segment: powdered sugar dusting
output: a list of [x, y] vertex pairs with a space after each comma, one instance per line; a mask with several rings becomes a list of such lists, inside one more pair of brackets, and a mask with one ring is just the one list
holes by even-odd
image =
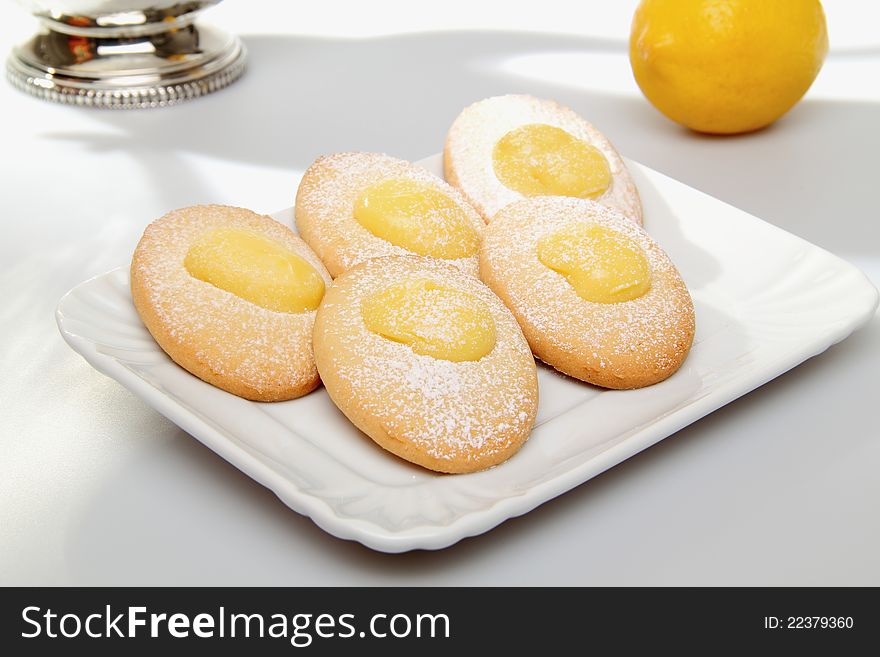
[[[295, 208], [297, 227], [304, 240], [314, 249], [334, 277], [369, 258], [393, 255], [413, 255], [408, 251], [375, 235], [361, 225], [354, 217], [354, 207], [359, 194], [367, 187], [388, 179], [408, 179], [434, 186], [461, 207], [474, 230], [481, 236], [485, 223], [460, 192], [420, 166], [380, 153], [356, 152], [344, 152], [321, 157], [305, 172], [297, 192]], [[477, 259], [476, 255], [446, 261], [473, 275], [477, 274]]]
[[331, 278], [313, 252], [291, 231], [272, 219], [240, 208], [206, 205], [175, 210], [148, 226], [135, 252], [132, 264], [133, 298], [142, 300], [137, 309], [147, 327], [165, 351], [184, 367], [204, 369], [209, 378], [237, 380], [257, 398], [271, 398], [281, 389], [301, 387], [318, 379], [310, 343], [315, 311], [292, 314], [265, 309], [190, 275], [183, 263], [190, 246], [205, 232], [219, 228], [251, 230], [280, 243], [310, 263], [329, 286]]
[[[537, 380], [534, 360], [520, 329], [510, 312], [482, 283], [444, 263], [424, 257], [410, 256], [382, 258], [365, 263], [339, 278], [327, 294], [316, 323], [316, 357], [329, 394], [361, 429], [369, 429], [357, 420], [367, 418], [366, 422], [378, 421], [388, 436], [438, 460], [492, 464], [493, 455], [512, 452], [528, 437], [537, 409]], [[408, 278], [431, 279], [445, 287], [457, 289], [487, 305], [496, 327], [496, 346], [477, 361], [452, 362], [415, 353], [408, 345], [394, 342], [366, 329], [362, 313], [363, 300]], [[439, 314], [436, 321], [445, 321]]]
[[607, 160], [612, 174], [612, 183], [606, 192], [595, 200], [618, 210], [638, 224], [642, 223], [641, 205], [635, 185], [619, 154], [602, 133], [572, 110], [555, 102], [526, 95], [508, 95], [484, 99], [465, 108], [453, 123], [449, 131], [444, 152], [444, 167], [447, 181], [459, 188], [488, 221], [502, 208], [513, 201], [523, 199], [523, 195], [503, 185], [495, 175], [492, 156], [495, 145], [506, 133], [525, 124], [540, 123], [557, 127], [597, 148]]
[[[566, 352], [576, 354], [589, 370], [605, 371], [608, 376], [623, 377], [634, 368], [647, 372], [675, 370], [689, 349], [694, 329], [693, 305], [686, 287], [671, 260], [646, 232], [615, 211], [592, 201], [559, 197], [539, 197], [510, 204], [500, 212], [487, 229], [481, 249], [481, 273], [510, 308], [520, 322], [536, 353]], [[651, 273], [651, 287], [643, 296], [621, 303], [592, 303], [580, 297], [564, 276], [541, 263], [536, 252], [539, 239], [577, 222], [593, 223], [621, 233], [645, 252]]]

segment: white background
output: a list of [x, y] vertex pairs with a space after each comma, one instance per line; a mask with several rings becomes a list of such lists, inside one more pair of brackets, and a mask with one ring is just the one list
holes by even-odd
[[[700, 137], [665, 120], [641, 97], [629, 70], [626, 45], [634, 2], [403, 2], [226, 0], [203, 19], [242, 35], [250, 51], [250, 70], [240, 82], [217, 94], [175, 108], [126, 112], [90, 110], [39, 102], [0, 82], [2, 198], [0, 268], [0, 584], [339, 584], [577, 584], [880, 585], [880, 436], [877, 406], [880, 324], [877, 318], [848, 340], [577, 489], [483, 535], [437, 553], [379, 554], [323, 533], [115, 383], [96, 372], [62, 342], [52, 317], [57, 301], [73, 284], [127, 262], [144, 225], [172, 208], [204, 202], [229, 203], [268, 213], [291, 205], [299, 176], [317, 155], [338, 150], [379, 150], [412, 160], [438, 152], [449, 123], [465, 104], [502, 92], [526, 92], [568, 103], [604, 131], [622, 153], [828, 249], [880, 280], [880, 215], [876, 201], [880, 126], [880, 4], [871, 1], [829, 0], [826, 4], [832, 50], [814, 87], [792, 112], [766, 131], [734, 138]], [[0, 4], [0, 45], [5, 51], [31, 33], [35, 23], [19, 6]]]

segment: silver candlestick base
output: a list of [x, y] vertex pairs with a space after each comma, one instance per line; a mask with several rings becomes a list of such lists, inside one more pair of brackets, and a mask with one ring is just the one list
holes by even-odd
[[220, 89], [235, 81], [244, 71], [246, 51], [240, 40], [215, 28], [196, 24], [195, 20], [201, 10], [221, 0], [186, 1], [178, 0], [28, 0], [24, 2], [40, 20], [42, 29], [28, 41], [14, 48], [7, 61], [7, 77], [14, 86], [26, 92], [48, 100], [86, 106], [119, 109], [167, 106], [204, 95]]

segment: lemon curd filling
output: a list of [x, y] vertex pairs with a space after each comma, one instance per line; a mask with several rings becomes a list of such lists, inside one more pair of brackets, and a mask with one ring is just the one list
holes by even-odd
[[404, 249], [420, 255], [446, 259], [456, 259], [474, 255], [478, 249], [479, 236], [462, 208], [433, 184], [408, 179], [388, 179], [367, 187], [360, 194], [355, 203], [354, 214], [356, 221], [374, 235]]
[[650, 268], [646, 256], [640, 246], [622, 234], [604, 227], [587, 223], [573, 223], [540, 239], [537, 248], [538, 258], [543, 264], [564, 276], [580, 297], [595, 303], [615, 303], [633, 300], [646, 294], [651, 286]]
[[191, 246], [184, 259], [184, 266], [190, 275], [264, 308], [278, 312], [299, 313], [316, 309], [324, 295], [325, 286], [322, 278], [312, 265], [277, 242], [247, 230], [223, 228], [210, 231], [204, 234]]
[[413, 279], [392, 285], [365, 299], [362, 305], [362, 315], [368, 330], [390, 340], [410, 346], [415, 353], [453, 362], [476, 361], [492, 351], [496, 342], [496, 327], [488, 307], [480, 300], [464, 292], [427, 279]]
[[537, 196], [548, 195], [584, 198], [596, 198], [605, 192], [611, 184], [611, 173], [608, 162], [599, 150], [586, 142], [557, 127], [544, 124], [527, 124], [508, 132], [496, 143], [493, 152], [493, 167], [496, 176], [503, 185], [525, 196]]

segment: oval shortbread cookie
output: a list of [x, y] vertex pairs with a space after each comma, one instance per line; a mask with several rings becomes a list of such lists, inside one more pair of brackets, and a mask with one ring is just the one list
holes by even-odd
[[636, 187], [623, 161], [613, 146], [601, 132], [571, 109], [556, 102], [525, 95], [507, 95], [484, 99], [465, 108], [454, 121], [447, 135], [444, 151], [444, 176], [450, 184], [460, 189], [487, 222], [505, 205], [525, 197], [541, 195], [560, 195], [588, 198], [618, 210], [638, 224], [642, 224], [642, 208]]
[[415, 164], [379, 153], [346, 152], [320, 157], [305, 173], [297, 191], [295, 210], [297, 227], [301, 236], [319, 256], [333, 277], [370, 258], [392, 255], [420, 255], [439, 258], [473, 275], [477, 275], [477, 249], [485, 223], [457, 189]]
[[274, 401], [294, 398], [312, 391], [320, 382], [312, 353], [311, 336], [317, 305], [332, 280], [318, 258], [298, 236], [277, 221], [241, 208], [205, 204], [173, 211], [148, 226], [136, 248], [131, 265], [131, 287], [133, 302], [142, 320], [159, 345], [175, 362], [205, 381], [234, 394], [251, 400]]
[[498, 213], [486, 230], [480, 254], [481, 277], [514, 313], [536, 357], [566, 374], [603, 387], [623, 389], [652, 385], [670, 376], [681, 366], [692, 344], [695, 328], [694, 307], [689, 293], [673, 262], [645, 231], [619, 213], [593, 201], [558, 197], [543, 197], [513, 202]]
[[439, 472], [458, 473], [479, 471], [504, 461], [520, 448], [529, 435], [537, 410], [537, 375], [534, 359], [515, 319], [494, 294], [477, 279], [448, 264], [425, 257], [401, 256], [372, 259], [340, 275], [329, 289], [316, 317], [313, 345], [318, 369], [331, 399], [357, 427], [385, 449], [409, 461]]

